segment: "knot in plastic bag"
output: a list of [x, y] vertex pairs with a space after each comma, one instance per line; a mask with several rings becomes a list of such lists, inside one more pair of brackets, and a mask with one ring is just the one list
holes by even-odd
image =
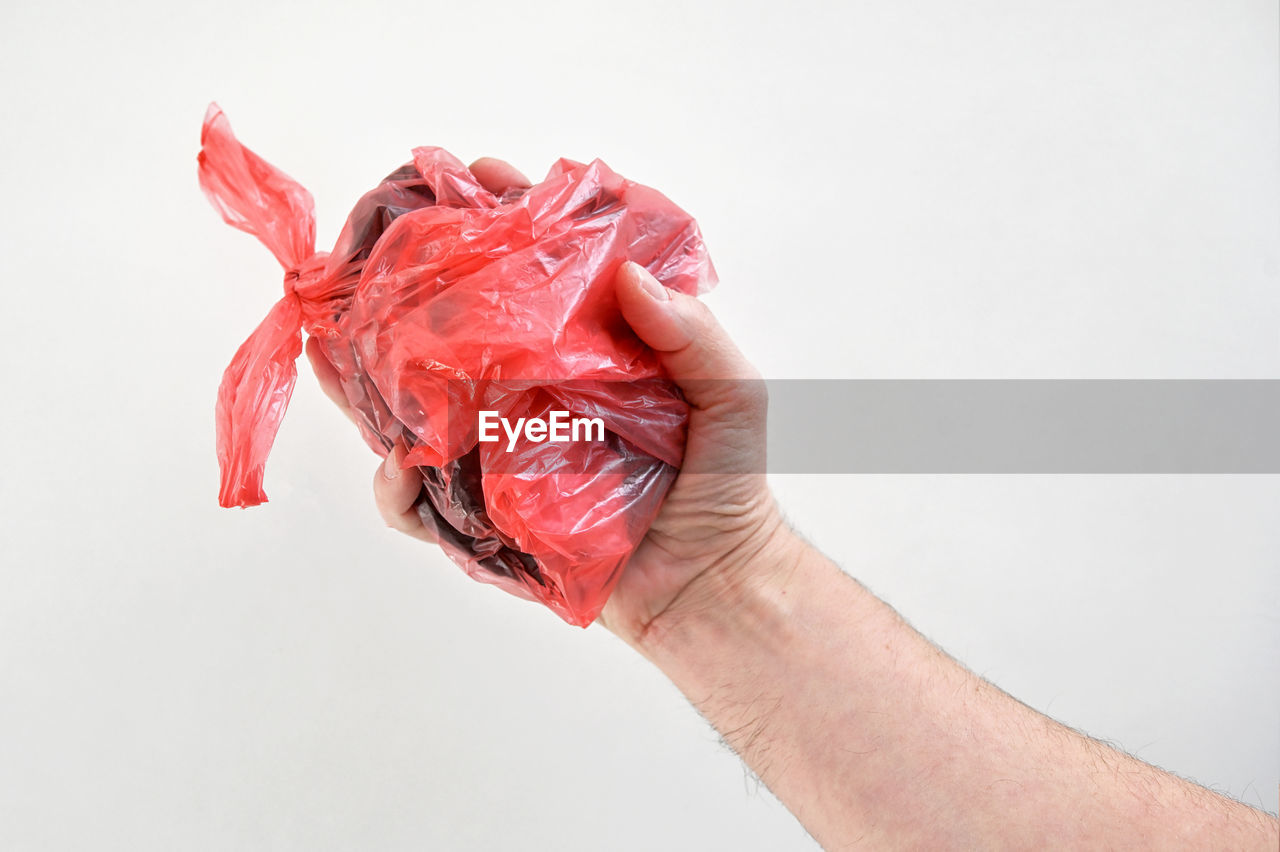
[[304, 300], [311, 300], [316, 298], [319, 284], [325, 276], [328, 252], [315, 252], [299, 265], [286, 269], [283, 281], [283, 288], [286, 296], [296, 296]]

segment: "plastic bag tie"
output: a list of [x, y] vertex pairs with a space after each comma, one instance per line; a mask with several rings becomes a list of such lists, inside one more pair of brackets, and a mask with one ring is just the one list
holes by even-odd
[[311, 292], [322, 293], [327, 253], [315, 251], [314, 201], [302, 186], [239, 143], [221, 109], [211, 103], [204, 120], [198, 161], [200, 186], [227, 223], [256, 237], [271, 251], [285, 271], [282, 297], [237, 351], [222, 377], [215, 410], [217, 452], [220, 465], [219, 504], [225, 507], [258, 505], [268, 500], [262, 486], [264, 466], [296, 382], [296, 360], [302, 350], [301, 331], [305, 318], [315, 314], [319, 306], [308, 303]]

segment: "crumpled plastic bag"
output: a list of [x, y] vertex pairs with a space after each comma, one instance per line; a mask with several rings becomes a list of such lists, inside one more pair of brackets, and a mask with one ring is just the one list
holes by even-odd
[[[416, 511], [448, 555], [473, 578], [545, 605], [569, 623], [585, 627], [595, 619], [657, 513], [682, 461], [688, 408], [654, 354], [627, 327], [614, 297], [613, 278], [624, 260], [639, 262], [670, 289], [697, 295], [717, 282], [696, 221], [660, 193], [619, 176], [598, 159], [586, 164], [561, 158], [534, 187], [495, 198], [458, 159], [438, 147], [423, 147], [356, 203], [331, 253], [316, 252], [313, 198], [303, 187], [240, 144], [216, 103], [205, 114], [199, 163], [200, 186], [226, 222], [257, 237], [284, 267], [284, 295], [234, 355], [219, 387], [216, 414], [221, 506], [246, 506], [264, 503], [263, 468], [293, 390], [304, 327], [336, 367], [366, 443], [384, 457], [398, 440], [408, 449], [403, 466], [423, 479]], [[547, 417], [554, 409], [604, 422], [604, 441], [521, 441], [509, 452], [505, 433], [495, 442], [478, 440], [479, 412], [492, 411], [514, 423], [518, 417]]]

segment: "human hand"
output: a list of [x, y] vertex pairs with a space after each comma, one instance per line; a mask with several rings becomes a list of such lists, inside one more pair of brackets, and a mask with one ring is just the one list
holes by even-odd
[[[640, 265], [628, 262], [619, 269], [615, 284], [621, 312], [639, 338], [656, 351], [667, 373], [680, 387], [691, 408], [684, 464], [647, 534], [625, 568], [598, 621], [642, 652], [658, 635], [685, 616], [728, 605], [762, 580], [771, 567], [785, 562], [798, 544], [783, 522], [765, 480], [765, 433], [767, 400], [763, 382], [700, 300], [665, 288]], [[422, 492], [420, 479], [400, 472], [406, 448], [396, 444], [374, 477], [374, 496], [379, 513], [390, 527], [428, 542], [435, 539], [414, 508]], [[507, 163], [485, 157], [469, 166], [482, 185], [498, 196], [531, 183]], [[306, 351], [323, 390], [354, 421], [337, 373], [314, 339], [307, 340]]]
[[604, 625], [641, 651], [680, 619], [730, 605], [762, 583], [774, 569], [798, 557], [799, 542], [784, 523], [765, 478], [767, 394], [759, 373], [749, 364], [704, 303], [693, 297], [666, 289], [642, 266], [629, 262], [620, 268], [616, 282], [618, 301], [625, 319], [641, 340], [656, 351], [667, 374], [679, 385], [691, 408], [683, 466], [650, 529], [626, 567], [599, 619]]

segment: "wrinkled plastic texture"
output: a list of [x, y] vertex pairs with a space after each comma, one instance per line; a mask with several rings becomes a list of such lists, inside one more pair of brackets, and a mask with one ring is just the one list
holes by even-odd
[[[331, 252], [316, 252], [313, 201], [306, 189], [238, 143], [217, 105], [211, 105], [203, 123], [199, 184], [227, 223], [256, 236], [284, 267], [284, 294], [235, 354], [219, 388], [215, 418], [221, 506], [252, 506], [264, 502], [263, 469], [295, 384], [302, 329], [316, 338], [338, 371], [366, 443], [383, 457], [398, 440], [408, 448], [404, 466], [423, 479], [417, 511], [447, 554], [473, 578], [546, 605], [571, 625], [593, 622], [656, 515], [682, 461], [688, 410], [676, 386], [663, 376], [657, 357], [628, 329], [614, 298], [613, 279], [622, 262], [635, 260], [671, 289], [694, 295], [715, 285], [715, 273], [694, 220], [660, 193], [620, 177], [599, 160], [586, 164], [562, 159], [532, 188], [495, 197], [459, 161], [441, 148], [423, 147], [357, 202]], [[566, 409], [575, 417], [599, 417], [606, 427], [604, 441], [521, 442], [509, 453], [506, 441], [478, 442], [479, 411], [495, 411], [510, 421]]]

